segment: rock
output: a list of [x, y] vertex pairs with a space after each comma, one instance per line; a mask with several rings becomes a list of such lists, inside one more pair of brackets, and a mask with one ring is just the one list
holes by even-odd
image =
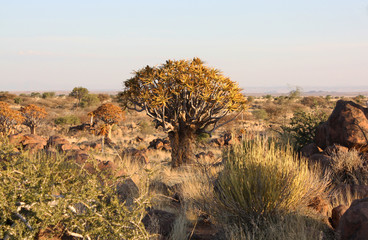
[[325, 216], [329, 215], [328, 214], [329, 206], [328, 201], [319, 196], [316, 197], [315, 196], [307, 206], [315, 210]]
[[323, 151], [325, 155], [331, 156], [336, 155], [338, 153], [346, 153], [350, 150], [346, 147], [342, 146], [338, 144], [333, 144], [333, 145], [326, 147], [324, 151]]
[[80, 150], [73, 152], [73, 153], [70, 157], [69, 155], [69, 159], [73, 159], [77, 162], [76, 163], [80, 164], [84, 164], [89, 158], [89, 154], [85, 151], [81, 150]]
[[358, 149], [363, 152], [368, 150], [366, 135], [368, 131], [368, 109], [361, 106], [351, 101], [338, 100], [336, 106], [332, 113], [326, 122], [317, 127], [315, 139], [316, 144], [323, 149], [334, 144], [338, 144], [345, 147], [349, 148], [354, 148]]
[[345, 213], [348, 208], [346, 205], [340, 205], [332, 209], [332, 215], [330, 219], [329, 218], [332, 227], [335, 229], [338, 227], [341, 216]]
[[176, 218], [176, 215], [172, 213], [165, 211], [161, 210], [149, 209], [148, 212], [142, 220], [142, 222], [144, 225], [147, 231], [152, 234], [159, 234], [167, 238], [170, 234], [173, 228], [174, 223]]
[[135, 141], [138, 143], [145, 141], [144, 140], [142, 137], [138, 136], [135, 138]]
[[159, 138], [152, 140], [149, 144], [148, 150], [149, 149], [162, 150], [162, 149], [164, 146], [164, 140], [160, 138]]
[[96, 142], [88, 142], [86, 141], [79, 144], [80, 149], [83, 150], [87, 151], [91, 149], [95, 149], [94, 150], [98, 151], [102, 150], [102, 147], [101, 140], [100, 140]]
[[128, 157], [133, 162], [137, 162], [140, 164], [148, 164], [149, 162], [149, 160], [146, 154], [146, 150], [139, 150], [134, 148], [130, 148], [125, 150], [124, 151], [122, 155]]
[[210, 143], [214, 146], [221, 147], [225, 145], [225, 141], [224, 138], [220, 137], [221, 138], [217, 138], [210, 141]]
[[40, 150], [44, 149], [47, 143], [46, 139], [40, 136], [31, 134], [25, 134], [27, 135], [19, 134], [9, 135], [9, 141], [11, 144], [18, 145], [18, 146], [21, 145], [21, 146], [24, 150], [32, 152], [32, 153], [37, 151]]
[[339, 223], [337, 230], [340, 235], [340, 240], [364, 240], [368, 239], [368, 198], [363, 198], [365, 199], [354, 200], [351, 205], [341, 217]]
[[125, 175], [125, 171], [123, 169], [119, 169], [117, 165], [114, 162], [110, 161], [99, 161], [98, 165], [97, 166], [99, 170], [100, 171], [105, 173], [106, 174], [111, 174], [115, 177], [119, 177]]
[[94, 130], [94, 127], [92, 126], [88, 123], [83, 123], [83, 124], [75, 126], [73, 126], [69, 128], [69, 132], [85, 131], [89, 131]]
[[9, 143], [13, 145], [19, 145], [21, 142], [24, 136], [23, 134], [17, 133], [19, 134], [15, 134], [9, 135]]
[[313, 165], [314, 164], [318, 164], [324, 169], [329, 169], [331, 165], [332, 159], [331, 157], [323, 154], [320, 154], [316, 153], [318, 154], [313, 154], [313, 155], [309, 157], [309, 163]]
[[302, 147], [300, 151], [301, 155], [308, 158], [309, 157], [315, 154], [318, 154], [322, 152], [322, 148], [321, 150], [315, 143], [311, 143], [309, 144], [308, 144]]
[[116, 186], [116, 192], [118, 196], [119, 201], [121, 202], [125, 202], [126, 205], [129, 206], [133, 204], [134, 200], [134, 199], [139, 197], [139, 190], [137, 186], [131, 178], [129, 178], [118, 182]]
[[195, 155], [197, 157], [195, 158], [202, 159], [200, 158], [205, 159], [210, 159], [214, 158], [214, 156], [213, 152], [209, 151], [207, 153], [203, 152], [201, 152]]
[[[72, 148], [70, 142], [66, 139], [60, 136], [56, 135], [52, 136], [51, 135], [47, 142], [47, 146], [45, 147], [49, 148], [52, 147], [58, 150], [59, 151], [66, 151], [63, 149], [70, 149]], [[64, 146], [65, 145], [67, 146]]]
[[21, 141], [22, 145], [25, 146], [30, 144], [34, 144], [41, 145], [45, 146], [47, 143], [46, 139], [42, 137], [35, 135], [31, 134], [28, 134], [24, 135]]

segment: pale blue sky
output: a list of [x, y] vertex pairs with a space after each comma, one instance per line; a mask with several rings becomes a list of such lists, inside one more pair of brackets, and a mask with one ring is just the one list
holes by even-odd
[[225, 0], [221, 1], [211, 0], [169, 0], [141, 0], [121, 1], [103, 0], [74, 1], [38, 0], [0, 0], [0, 90], [70, 90], [76, 86], [84, 86], [91, 90], [121, 90], [123, 81], [131, 77], [131, 72], [147, 65], [159, 65], [167, 59], [187, 59], [198, 56], [209, 65], [220, 69], [233, 80], [238, 82], [245, 90], [249, 87], [292, 86], [323, 88], [327, 86], [362, 86], [362, 90], [368, 90], [368, 0], [251, 0]]

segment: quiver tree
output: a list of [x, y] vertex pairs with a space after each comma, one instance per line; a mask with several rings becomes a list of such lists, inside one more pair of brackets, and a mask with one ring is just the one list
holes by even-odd
[[4, 102], [0, 102], [0, 133], [4, 135], [9, 135], [13, 128], [17, 125], [22, 123], [23, 122], [24, 118], [20, 112], [15, 110], [11, 109], [8, 104]]
[[29, 127], [30, 129], [31, 134], [36, 134], [36, 128], [40, 123], [47, 115], [45, 108], [39, 107], [33, 104], [30, 104], [26, 106], [21, 108], [20, 110], [24, 118], [24, 120], [23, 124]]
[[170, 60], [158, 67], [152, 67], [148, 66], [138, 71], [136, 71], [134, 77], [125, 82], [125, 88], [123, 92], [119, 94], [122, 102], [125, 107], [138, 111], [145, 111], [148, 116], [152, 118], [155, 124], [156, 128], [161, 127], [168, 132], [172, 149], [172, 163], [173, 167], [179, 166], [183, 163], [190, 163], [193, 159], [193, 155], [192, 146], [196, 136], [202, 133], [210, 133], [227, 122], [219, 124], [219, 121], [232, 111], [240, 111], [246, 108], [246, 100], [237, 84], [227, 77], [223, 76], [219, 70], [205, 66], [199, 58], [194, 58], [192, 61], [184, 60], [174, 61]]
[[124, 119], [124, 113], [120, 107], [110, 103], [105, 103], [107, 104], [103, 104], [97, 108], [97, 109], [87, 115], [92, 116], [94, 116], [94, 119], [103, 121], [106, 127], [103, 127], [103, 133], [104, 137], [105, 135], [109, 138], [111, 138], [111, 132], [113, 125], [118, 123]]

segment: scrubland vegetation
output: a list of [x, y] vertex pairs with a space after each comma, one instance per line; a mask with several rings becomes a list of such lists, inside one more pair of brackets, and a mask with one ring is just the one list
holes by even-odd
[[[247, 109], [241, 113], [239, 107], [246, 103], [233, 87], [233, 98], [223, 107], [227, 109], [207, 118], [215, 117], [221, 127], [206, 131], [204, 122], [190, 122], [181, 126], [197, 136], [190, 139], [191, 145], [181, 149], [179, 137], [187, 137], [175, 124], [178, 106], [165, 113], [153, 108], [165, 102], [165, 98], [155, 99], [145, 96], [151, 105], [151, 116], [127, 109], [123, 113], [118, 104], [127, 104], [126, 95], [133, 96], [141, 109], [146, 105], [138, 100], [137, 93], [130, 92], [111, 96], [104, 94], [96, 95], [81, 87], [75, 87], [68, 96], [57, 96], [53, 93], [33, 93], [16, 96], [5, 92], [1, 93], [0, 125], [2, 133], [0, 147], [0, 210], [0, 238], [7, 239], [338, 239], [329, 219], [333, 207], [343, 204], [347, 205], [364, 194], [354, 186], [365, 186], [368, 181], [366, 156], [357, 149], [346, 151], [333, 151], [329, 156], [329, 167], [325, 167], [322, 162], [311, 161], [303, 152], [303, 147], [314, 142], [317, 126], [328, 118], [338, 99], [330, 97], [302, 97], [298, 89], [284, 96], [247, 97]], [[31, 142], [28, 137], [20, 141], [13, 140], [30, 133], [39, 135], [41, 142]], [[156, 70], [144, 69], [128, 83], [131, 88], [136, 87], [135, 78]], [[362, 104], [366, 101], [363, 95], [349, 100]], [[173, 136], [164, 131], [169, 128], [185, 135]], [[28, 124], [24, 123], [25, 112], [32, 116], [33, 122], [28, 118]], [[53, 136], [59, 136], [63, 142], [57, 142]], [[192, 116], [203, 118], [207, 115], [195, 115], [193, 110]], [[180, 158], [174, 156], [173, 148], [176, 154], [182, 154]], [[182, 90], [177, 86], [177, 95]]]

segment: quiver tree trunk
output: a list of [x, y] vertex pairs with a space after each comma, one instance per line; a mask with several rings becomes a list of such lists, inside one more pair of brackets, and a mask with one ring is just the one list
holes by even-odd
[[30, 133], [34, 135], [36, 135], [36, 126], [32, 125], [30, 127]]
[[188, 127], [178, 127], [180, 128], [176, 131], [172, 131], [168, 133], [172, 150], [172, 167], [177, 167], [183, 164], [189, 164], [193, 162], [194, 155], [193, 154], [193, 145], [195, 138], [195, 131], [192, 129]]

